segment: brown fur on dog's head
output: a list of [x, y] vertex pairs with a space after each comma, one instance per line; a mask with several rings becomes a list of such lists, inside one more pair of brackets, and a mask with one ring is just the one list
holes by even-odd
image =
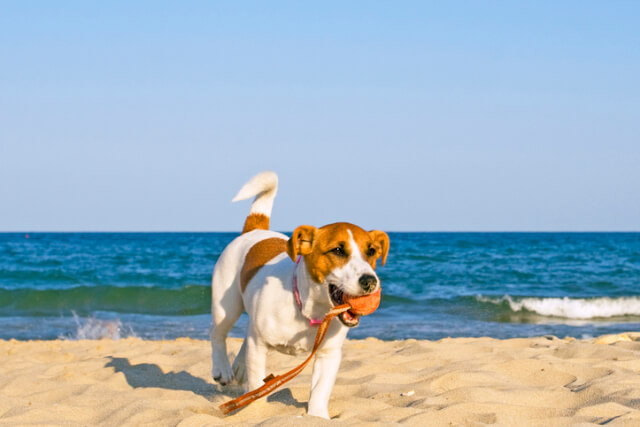
[[[309, 225], [304, 225], [296, 228], [287, 243], [287, 253], [295, 262], [299, 256], [304, 256], [306, 265], [314, 281], [321, 284], [327, 275], [333, 270], [346, 264], [353, 250], [358, 250], [363, 258], [375, 269], [377, 260], [379, 257], [383, 266], [386, 262], [390, 243], [388, 235], [384, 231], [374, 230], [368, 232], [353, 224], [341, 222], [326, 225], [318, 229]], [[349, 230], [357, 247], [351, 247]]]

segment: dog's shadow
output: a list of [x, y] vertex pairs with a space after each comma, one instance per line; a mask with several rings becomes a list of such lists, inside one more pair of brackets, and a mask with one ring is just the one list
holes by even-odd
[[170, 390], [179, 390], [190, 391], [206, 398], [210, 398], [218, 394], [223, 394], [213, 385], [185, 371], [164, 373], [158, 365], [147, 363], [132, 365], [127, 358], [108, 356], [110, 360], [105, 366], [114, 368], [115, 372], [122, 372], [125, 376], [127, 383], [134, 388], [162, 388]]
[[[216, 396], [236, 397], [242, 394], [238, 385], [232, 388], [224, 388], [210, 383], [185, 371], [164, 373], [157, 364], [144, 363], [132, 365], [127, 358], [108, 356], [110, 360], [105, 366], [113, 368], [117, 372], [122, 372], [128, 384], [134, 388], [162, 388], [170, 390], [179, 390], [188, 391], [211, 400]], [[301, 402], [294, 398], [290, 390], [286, 388], [275, 392], [267, 397], [267, 402], [278, 402], [298, 408], [306, 408], [306, 402]]]
[[278, 402], [282, 403], [286, 405], [293, 406], [297, 408], [307, 408], [307, 402], [301, 402], [294, 398], [289, 388], [286, 388], [275, 392], [267, 397], [267, 402]]

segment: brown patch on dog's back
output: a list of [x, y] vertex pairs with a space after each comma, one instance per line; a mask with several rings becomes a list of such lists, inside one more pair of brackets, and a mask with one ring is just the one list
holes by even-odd
[[258, 229], [269, 230], [270, 217], [266, 215], [257, 213], [253, 213], [248, 215], [245, 221], [244, 228], [243, 226], [242, 234]]
[[[250, 281], [260, 269], [264, 265], [278, 255], [286, 251], [287, 241], [281, 238], [274, 237], [260, 241], [250, 248], [245, 258], [244, 264], [241, 271], [240, 278], [241, 291], [243, 292]], [[251, 217], [250, 215], [247, 220]]]

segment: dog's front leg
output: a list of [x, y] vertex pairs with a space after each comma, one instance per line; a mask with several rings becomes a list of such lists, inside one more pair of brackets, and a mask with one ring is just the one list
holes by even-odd
[[246, 339], [246, 364], [247, 386], [247, 391], [251, 391], [256, 389], [263, 385], [266, 374], [266, 366], [267, 346], [258, 338], [252, 334], [250, 334]]
[[311, 415], [329, 419], [328, 404], [335, 381], [341, 360], [341, 348], [332, 349], [318, 352], [316, 356], [313, 368], [311, 392], [308, 407], [308, 414]]

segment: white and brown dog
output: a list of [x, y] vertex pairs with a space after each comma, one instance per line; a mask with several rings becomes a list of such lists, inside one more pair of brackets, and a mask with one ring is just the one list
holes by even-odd
[[[259, 174], [243, 186], [233, 201], [242, 200], [256, 196], [244, 225], [242, 235], [233, 240], [221, 254], [214, 269], [212, 281], [212, 325], [210, 331], [212, 350], [212, 376], [222, 385], [235, 381], [246, 384], [247, 390], [253, 390], [261, 386], [266, 375], [266, 354], [271, 348], [291, 355], [311, 351], [317, 331], [316, 325], [333, 306], [342, 304], [344, 295], [360, 296], [375, 292], [380, 285], [375, 269], [378, 257], [384, 266], [389, 248], [389, 239], [386, 233], [376, 230], [367, 232], [355, 225], [347, 223], [336, 223], [317, 228], [307, 225], [297, 227], [290, 238], [280, 233], [268, 230], [270, 216], [277, 189], [278, 179], [275, 173], [267, 171]], [[328, 403], [341, 359], [341, 347], [349, 329], [359, 324], [359, 316], [348, 311], [339, 316], [340, 321], [331, 324], [326, 338], [317, 352], [313, 368], [308, 414], [328, 418]], [[226, 336], [244, 310], [249, 314], [250, 320], [246, 337], [232, 367], [227, 357]]]

